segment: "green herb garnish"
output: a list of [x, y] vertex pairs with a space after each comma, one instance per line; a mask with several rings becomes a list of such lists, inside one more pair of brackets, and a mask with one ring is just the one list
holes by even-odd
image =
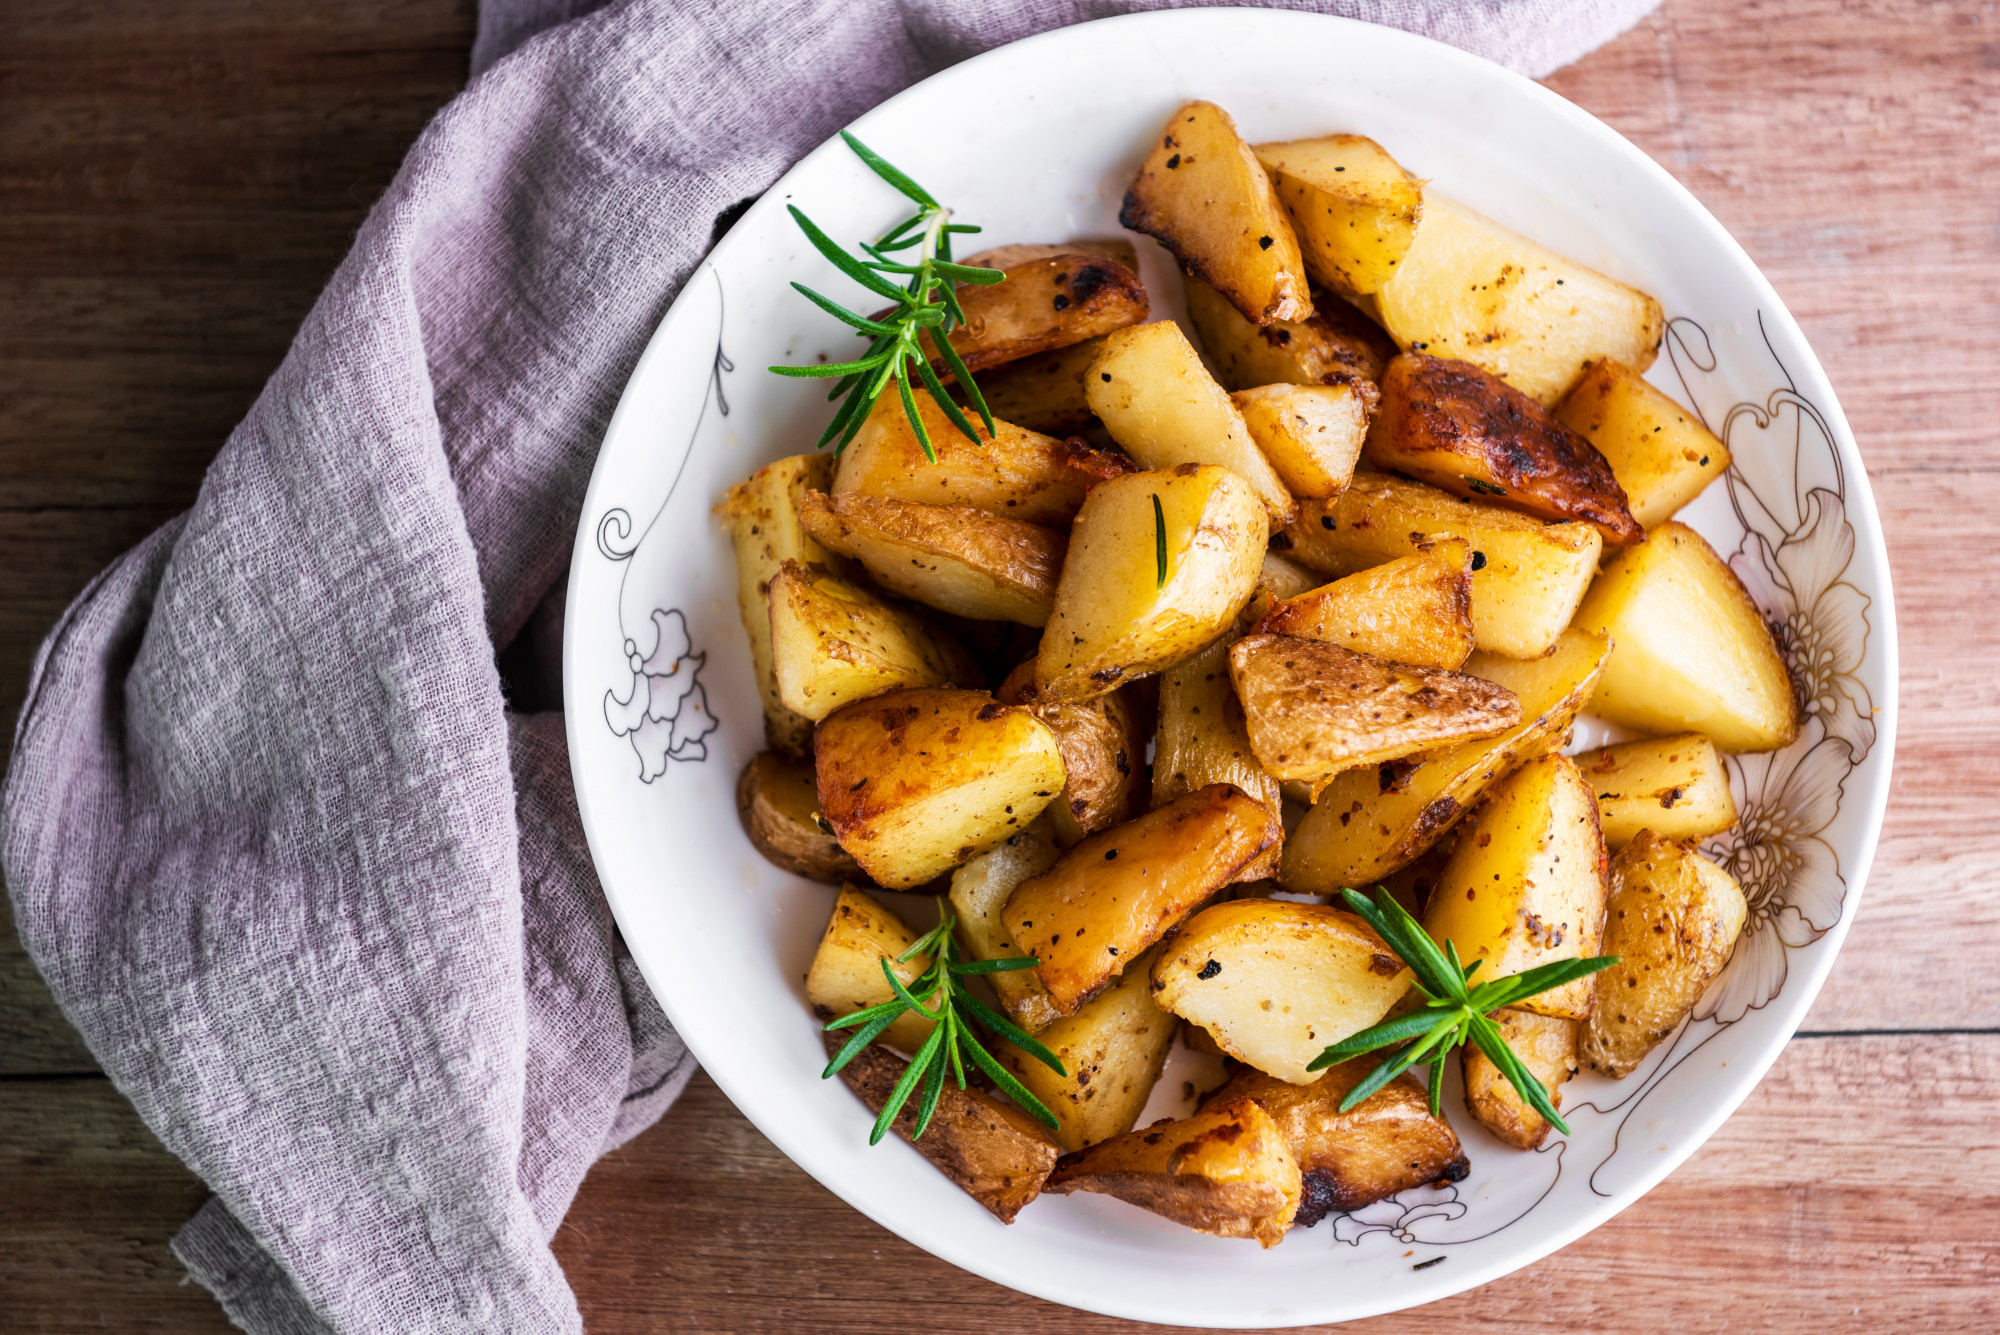
[[896, 997], [825, 1024], [827, 1032], [860, 1026], [821, 1074], [830, 1079], [904, 1014], [913, 1012], [936, 1022], [929, 1037], [910, 1062], [881, 1111], [868, 1142], [878, 1144], [921, 1082], [921, 1100], [912, 1139], [920, 1138], [929, 1125], [942, 1094], [947, 1066], [960, 1089], [966, 1088], [965, 1062], [968, 1058], [1025, 1111], [1053, 1130], [1058, 1126], [1055, 1116], [984, 1048], [973, 1034], [973, 1020], [1064, 1076], [1067, 1072], [1054, 1053], [1020, 1028], [969, 994], [959, 980], [963, 977], [1032, 968], [1036, 961], [1026, 956], [983, 961], [957, 962], [953, 912], [947, 907], [939, 924], [896, 959], [900, 964], [935, 951], [927, 968], [907, 989], [885, 958], [880, 965]]
[[1430, 1063], [1429, 1102], [1432, 1115], [1439, 1115], [1445, 1055], [1470, 1039], [1512, 1083], [1524, 1100], [1561, 1133], [1570, 1133], [1540, 1081], [1529, 1072], [1488, 1017], [1489, 1013], [1618, 963], [1617, 956], [1559, 961], [1468, 989], [1467, 981], [1483, 960], [1462, 967], [1451, 941], [1441, 951], [1426, 930], [1383, 889], [1378, 887], [1373, 902], [1350, 888], [1340, 892], [1350, 908], [1368, 922], [1416, 977], [1415, 989], [1427, 1000], [1424, 1009], [1371, 1026], [1328, 1048], [1307, 1067], [1318, 1071], [1349, 1058], [1393, 1044], [1403, 1045], [1349, 1092], [1338, 1107], [1345, 1113], [1412, 1065]]
[[1151, 497], [1156, 527], [1156, 562], [1157, 566], [1156, 589], [1163, 588], [1166, 581], [1168, 568], [1166, 530], [1160, 497], [1155, 493]]
[[[848, 254], [794, 205], [787, 208], [812, 245], [847, 276], [878, 297], [896, 304], [874, 316], [864, 316], [797, 282], [791, 285], [823, 310], [871, 338], [865, 354], [856, 360], [835, 364], [769, 367], [775, 374], [808, 378], [839, 377], [827, 398], [844, 400], [815, 447], [834, 441], [836, 455], [853, 439], [874, 403], [893, 380], [925, 455], [935, 463], [936, 453], [912, 394], [909, 367], [913, 363], [923, 386], [958, 430], [975, 441], [978, 433], [946, 391], [920, 343], [924, 333], [984, 422], [989, 440], [997, 433], [993, 418], [975, 381], [948, 337], [966, 318], [954, 289], [959, 282], [993, 286], [1006, 278], [1002, 270], [957, 264], [951, 259], [952, 236], [981, 231], [978, 227], [949, 222], [952, 213], [913, 180], [843, 130], [842, 138], [872, 171], [917, 205], [917, 212], [872, 243], [860, 243], [863, 259]], [[918, 247], [914, 263], [899, 262], [892, 255]]]

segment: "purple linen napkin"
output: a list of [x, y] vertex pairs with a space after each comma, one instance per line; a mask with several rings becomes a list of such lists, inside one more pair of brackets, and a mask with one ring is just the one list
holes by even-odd
[[[476, 81], [428, 127], [303, 325], [291, 350], [213, 464], [194, 506], [111, 567], [69, 609], [39, 654], [5, 789], [4, 868], [21, 936], [66, 1013], [155, 1134], [216, 1192], [173, 1243], [189, 1269], [250, 1332], [578, 1331], [578, 1310], [547, 1245], [592, 1160], [652, 1122], [684, 1086], [692, 1063], [622, 950], [584, 849], [558, 716], [504, 695], [495, 646], [515, 658], [560, 641], [560, 584], [591, 463], [618, 394], [646, 339], [730, 212], [841, 125], [915, 79], [1032, 31], [1150, 5], [1099, 0], [626, 1], [542, 34]], [[1537, 74], [1628, 27], [1654, 0], [1331, 1], [1308, 6], [1416, 28]], [[545, 23], [586, 12], [586, 0], [494, 0], [483, 13], [476, 63], [483, 68]]]

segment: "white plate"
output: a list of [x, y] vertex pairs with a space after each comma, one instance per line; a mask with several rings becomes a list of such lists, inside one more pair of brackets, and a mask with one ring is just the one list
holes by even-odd
[[[1636, 1200], [1698, 1147], [1754, 1087], [1808, 1009], [1854, 916], [1886, 802], [1895, 714], [1895, 637], [1887, 563], [1865, 470], [1824, 374], [1784, 306], [1735, 242], [1668, 174], [1608, 128], [1550, 92], [1468, 54], [1396, 31], [1325, 17], [1265, 11], [1185, 10], [1114, 19], [1053, 32], [968, 61], [898, 96], [855, 123], [858, 135], [986, 230], [981, 245], [1115, 234], [1117, 205], [1153, 135], [1179, 101], [1201, 96], [1226, 106], [1252, 141], [1338, 131], [1365, 132], [1449, 194], [1573, 257], [1658, 295], [1674, 323], [1650, 379], [1694, 409], [1731, 445], [1736, 466], [1683, 515], [1731, 560], [1785, 634], [1809, 699], [1805, 735], [1787, 752], [1733, 763], [1744, 830], [1711, 848], [1746, 885], [1752, 917], [1732, 964], [1684, 1031], [1626, 1082], [1580, 1076], [1565, 1092], [1574, 1133], [1530, 1154], [1504, 1148], [1460, 1114], [1473, 1174], [1454, 1188], [1422, 1189], [1293, 1234], [1275, 1250], [1196, 1234], [1106, 1197], [1044, 1198], [1004, 1228], [900, 1141], [867, 1148], [868, 1113], [842, 1084], [817, 1077], [825, 1059], [800, 986], [833, 891], [777, 872], [742, 837], [732, 801], [735, 775], [762, 744], [761, 716], [735, 603], [732, 552], [708, 511], [725, 489], [767, 461], [811, 447], [828, 409], [813, 385], [768, 375], [765, 366], [849, 350], [844, 331], [786, 287], [795, 278], [837, 294], [851, 289], [802, 239], [782, 207], [795, 200], [837, 239], [871, 236], [901, 215], [899, 200], [836, 141], [812, 153], [749, 210], [688, 283], [637, 367], [607, 434], [584, 508], [569, 585], [564, 675], [575, 782], [596, 865], [627, 942], [675, 1025], [718, 1085], [794, 1161], [871, 1218], [955, 1265], [1041, 1298], [1132, 1319], [1212, 1327], [1267, 1327], [1344, 1320], [1417, 1305], [1498, 1277], [1559, 1248]], [[1140, 247], [1156, 314], [1179, 314], [1179, 285], [1156, 246]], [[1147, 1116], [1181, 1112], [1179, 1081], [1168, 1077]]]

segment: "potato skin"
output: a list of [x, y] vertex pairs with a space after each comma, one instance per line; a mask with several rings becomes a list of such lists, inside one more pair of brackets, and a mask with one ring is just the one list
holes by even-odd
[[1058, 843], [1065, 847], [1137, 815], [1145, 806], [1145, 739], [1148, 732], [1145, 705], [1136, 689], [1116, 690], [1080, 704], [1038, 704], [1040, 693], [1034, 682], [1035, 665], [1032, 659], [1015, 667], [996, 694], [1003, 703], [1026, 705], [1054, 734], [1062, 754], [1067, 783], [1059, 799], [1046, 810]]
[[741, 773], [737, 789], [737, 808], [747, 836], [765, 858], [783, 870], [831, 885], [864, 878], [858, 864], [840, 846], [828, 827], [822, 826], [812, 763], [765, 751], [753, 757]]
[[1352, 651], [1404, 664], [1448, 670], [1458, 670], [1473, 651], [1471, 547], [1461, 539], [1443, 539], [1430, 543], [1427, 550], [1396, 559], [1271, 604], [1258, 620], [1253, 633], [1295, 636], [1324, 641]]
[[994, 416], [1033, 431], [1063, 437], [1089, 429], [1097, 420], [1086, 399], [1086, 374], [1102, 348], [1104, 335], [1069, 346], [1028, 356], [976, 375], [977, 386]]
[[[1467, 1105], [1475, 1118], [1503, 1142], [1525, 1151], [1537, 1148], [1546, 1137], [1552, 1125], [1524, 1100], [1509, 1080], [1476, 1046], [1468, 1042], [1462, 1050], [1462, 1072]], [[1497, 1012], [1493, 1018], [1506, 1042], [1535, 1078], [1540, 1080], [1557, 1110], [1561, 1110], [1561, 1087], [1577, 1070], [1577, 1021], [1508, 1008]]]
[[[1059, 246], [1007, 246], [984, 251], [958, 261], [971, 266], [1001, 268], [1008, 275], [1003, 282], [988, 286], [961, 283], [955, 291], [967, 321], [952, 332], [949, 343], [974, 374], [1026, 356], [1068, 346], [1144, 320], [1149, 310], [1147, 294], [1136, 272], [1130, 246], [1124, 246], [1124, 257]], [[941, 357], [931, 357], [939, 371], [949, 373]]]
[[1225, 297], [1197, 277], [1186, 275], [1185, 290], [1190, 317], [1203, 350], [1216, 367], [1220, 384], [1233, 392], [1274, 384], [1329, 385], [1352, 382], [1373, 385], [1397, 350], [1395, 344], [1363, 314], [1341, 299], [1322, 296], [1316, 300], [1313, 316], [1302, 320], [1280, 320], [1261, 326], [1243, 317]]
[[1575, 763], [1597, 796], [1606, 847], [1615, 852], [1627, 845], [1644, 829], [1671, 840], [1696, 840], [1723, 832], [1737, 824], [1738, 814], [1726, 769], [1714, 744], [1700, 733], [1681, 733], [1674, 736], [1644, 739], [1578, 754]]
[[1010, 621], [1037, 627], [1046, 623], [1067, 544], [1065, 534], [965, 505], [933, 505], [848, 492], [830, 497], [817, 491], [807, 493], [799, 512], [805, 529], [823, 546], [859, 562], [883, 589], [940, 610], [972, 619]]

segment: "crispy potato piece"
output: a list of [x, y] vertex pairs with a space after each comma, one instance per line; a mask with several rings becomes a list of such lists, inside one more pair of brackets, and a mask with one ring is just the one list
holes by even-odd
[[[1496, 786], [1462, 834], [1427, 903], [1423, 924], [1436, 941], [1455, 945], [1460, 961], [1485, 960], [1480, 981], [1506, 977], [1549, 963], [1598, 955], [1606, 913], [1607, 859], [1593, 795], [1571, 759], [1549, 754], [1529, 762]], [[1572, 1020], [1588, 1018], [1596, 997], [1596, 979], [1586, 976], [1521, 1001], [1521, 1009]]]
[[1588, 709], [1610, 721], [1648, 733], [1702, 732], [1724, 753], [1777, 750], [1795, 741], [1802, 721], [1793, 684], [1770, 627], [1736, 574], [1695, 531], [1673, 520], [1656, 528], [1643, 546], [1622, 552], [1608, 563], [1576, 614], [1576, 625], [1609, 634], [1617, 644]]
[[1605, 359], [1592, 363], [1556, 411], [1559, 419], [1594, 445], [1610, 465], [1635, 521], [1649, 529], [1672, 517], [1731, 465], [1731, 452], [1692, 413], [1646, 382], [1639, 373], [1616, 361]]
[[1280, 781], [1298, 779], [1318, 787], [1344, 769], [1373, 766], [1455, 742], [1499, 735], [1521, 723], [1520, 705], [1513, 693], [1483, 680], [1447, 670], [1397, 664], [1317, 640], [1258, 633], [1239, 641], [1230, 649], [1230, 673], [1244, 712], [1252, 749], [1267, 772]]
[[1343, 887], [1369, 886], [1420, 856], [1452, 829], [1488, 788], [1527, 760], [1558, 748], [1593, 690], [1610, 645], [1603, 637], [1572, 630], [1564, 635], [1546, 658], [1524, 661], [1476, 653], [1464, 670], [1512, 690], [1520, 701], [1524, 724], [1497, 738], [1461, 744], [1377, 770], [1353, 770], [1336, 777], [1288, 837], [1281, 880], [1289, 889], [1327, 894]]
[[1374, 383], [1396, 350], [1395, 343], [1363, 314], [1339, 298], [1321, 295], [1309, 320], [1275, 321], [1263, 327], [1244, 318], [1216, 289], [1190, 275], [1185, 278], [1186, 303], [1199, 341], [1224, 387], [1234, 392], [1271, 384], [1330, 385], [1352, 381]]
[[1471, 545], [1459, 539], [1444, 539], [1430, 545], [1429, 550], [1387, 562], [1272, 604], [1260, 617], [1255, 633], [1305, 637], [1395, 662], [1456, 671], [1473, 651]]
[[801, 519], [808, 532], [826, 548], [857, 560], [884, 589], [947, 612], [976, 620], [1009, 621], [1039, 627], [1046, 624], [1068, 539], [1060, 532], [996, 515], [969, 505], [932, 505], [847, 492], [833, 497], [811, 491], [801, 507]]
[[[1092, 491], [1075, 524], [1052, 615], [1039, 649], [1036, 679], [1045, 703], [1073, 703], [1109, 692], [1126, 681], [1151, 674], [1188, 656], [1226, 628], [1254, 591], [1266, 544], [1268, 513], [1248, 484], [1224, 467], [1186, 463], [1172, 470], [1135, 474], [1102, 483]], [[1167, 566], [1165, 582], [1158, 580], [1158, 516], [1164, 519]]]
[[[957, 919], [956, 935], [967, 959], [986, 960], [1017, 957], [1022, 954], [1005, 927], [1003, 911], [1006, 901], [1020, 884], [1047, 871], [1060, 853], [1043, 818], [952, 872], [949, 900]], [[1060, 1018], [1033, 970], [1024, 969], [985, 976], [1006, 1015], [1029, 1033], [1039, 1032]]]
[[[1010, 1224], [1024, 1205], [1036, 1198], [1058, 1158], [1058, 1150], [1037, 1122], [1018, 1110], [975, 1088], [961, 1090], [947, 1079], [931, 1122], [920, 1139], [910, 1139], [917, 1120], [918, 1100], [910, 1099], [892, 1124], [894, 1130], [1004, 1224]], [[880, 1047], [870, 1046], [855, 1057], [839, 1072], [842, 1079], [877, 1115], [885, 1106], [909, 1063]], [[829, 1049], [837, 1047], [837, 1040], [829, 1035]]]
[[1307, 500], [1284, 535], [1291, 559], [1332, 576], [1345, 576], [1420, 550], [1438, 538], [1461, 537], [1472, 547], [1472, 622], [1476, 647], [1483, 651], [1531, 660], [1545, 653], [1570, 622], [1595, 576], [1603, 542], [1594, 526], [1578, 522], [1553, 524], [1457, 498], [1432, 487], [1365, 471], [1335, 500]]
[[1029, 356], [975, 376], [976, 381], [992, 415], [1033, 431], [1064, 437], [1090, 428], [1097, 420], [1086, 399], [1086, 375], [1103, 345], [1102, 335], [1067, 347]]
[[1277, 320], [1302, 320], [1314, 313], [1308, 282], [1293, 227], [1265, 171], [1225, 111], [1209, 102], [1195, 101], [1177, 109], [1123, 200], [1119, 224], [1159, 239], [1189, 272], [1215, 287], [1247, 319], [1261, 325]]
[[1236, 878], [1243, 866], [1264, 850], [1270, 838], [1267, 809], [1238, 789], [1213, 784], [1077, 844], [1043, 875], [1020, 885], [1005, 906], [1005, 923], [1016, 944], [1037, 958], [1036, 972], [1059, 1013], [1072, 1014], [1193, 909]]
[[1274, 384], [1236, 392], [1230, 396], [1252, 438], [1287, 489], [1295, 496], [1321, 498], [1336, 496], [1350, 483], [1378, 396], [1371, 382], [1352, 380], [1330, 385]]
[[1379, 1064], [1379, 1057], [1359, 1057], [1328, 1069], [1310, 1085], [1296, 1085], [1251, 1069], [1242, 1069], [1204, 1102], [1204, 1107], [1248, 1097], [1263, 1107], [1280, 1129], [1300, 1166], [1303, 1196], [1294, 1225], [1310, 1228], [1330, 1213], [1352, 1211], [1396, 1193], [1426, 1184], [1461, 1182], [1471, 1167], [1455, 1132], [1444, 1118], [1430, 1115], [1426, 1090], [1412, 1077], [1404, 1073], [1345, 1113], [1338, 1111], [1341, 1100]]
[[1241, 1099], [1218, 1105], [1181, 1121], [1166, 1122], [1063, 1156], [1042, 1189], [1052, 1195], [1081, 1191], [1105, 1193], [1201, 1232], [1223, 1237], [1254, 1238], [1267, 1250], [1283, 1239], [1299, 1207], [1301, 1190], [1299, 1166], [1278, 1126], [1255, 1100]]
[[1377, 293], [1393, 276], [1415, 238], [1423, 212], [1423, 181], [1407, 173], [1378, 143], [1361, 135], [1344, 135], [1262, 144], [1255, 148], [1297, 230], [1307, 271], [1314, 279], [1350, 297]]
[[1027, 826], [1064, 786], [1061, 754], [1052, 732], [1025, 708], [1001, 704], [983, 692], [945, 689], [903, 690], [848, 706], [825, 719], [816, 732], [814, 749], [821, 811], [843, 846], [878, 884], [897, 890], [921, 886]]
[[996, 419], [997, 434], [989, 440], [983, 430], [976, 441], [961, 434], [928, 393], [914, 396], [937, 457], [934, 463], [926, 456], [896, 394], [884, 394], [871, 409], [868, 419], [842, 454], [831, 492], [837, 496], [852, 492], [935, 505], [964, 504], [1027, 523], [1061, 528], [1074, 517], [1091, 485], [1134, 469], [1128, 461], [1077, 441], [1058, 440]]
[[1267, 899], [1240, 899], [1210, 907], [1195, 915], [1165, 943], [1153, 970], [1154, 1003], [1207, 1030], [1225, 1052], [1278, 1079], [1297, 1085], [1313, 1084], [1319, 1077], [1307, 1067], [1328, 1047], [1381, 1020], [1409, 989], [1412, 974], [1359, 916], [1326, 906]]
[[1058, 801], [1047, 808], [1057, 842], [1067, 848], [1090, 834], [1125, 821], [1143, 809], [1146, 724], [1144, 705], [1133, 692], [1120, 689], [1079, 704], [1040, 704], [1033, 659], [1016, 666], [997, 692], [1003, 703], [1028, 705], [1055, 735], [1064, 760], [1067, 783]]
[[1158, 808], [1214, 784], [1229, 784], [1263, 804], [1268, 814], [1267, 829], [1271, 841], [1265, 850], [1236, 873], [1239, 881], [1251, 881], [1272, 877], [1280, 864], [1284, 831], [1281, 795], [1277, 781], [1260, 765], [1252, 751], [1242, 709], [1230, 680], [1228, 651], [1236, 637], [1226, 633], [1205, 649], [1161, 673], [1152, 780], [1151, 804]]
[[737, 559], [739, 611], [748, 639], [765, 716], [767, 743], [775, 752], [802, 757], [809, 748], [814, 720], [787, 707], [780, 695], [774, 666], [769, 587], [786, 561], [833, 566], [836, 559], [807, 534], [799, 520], [799, 508], [808, 492], [828, 485], [834, 461], [826, 455], [797, 455], [771, 463], [731, 489], [713, 510], [730, 532]]
[[[1068, 1153], [1131, 1131], [1148, 1100], [1172, 1046], [1179, 1022], [1150, 1001], [1150, 951], [1120, 978], [1070, 1016], [1056, 1019], [1038, 1032], [1036, 1037], [1058, 1057], [1066, 1071], [1060, 1075], [1036, 1058], [1003, 1041], [993, 1044], [995, 1055], [1056, 1116], [1055, 1141]], [[1025, 973], [990, 977], [1025, 977]]]
[[1273, 602], [1296, 597], [1321, 586], [1322, 580], [1318, 573], [1287, 558], [1275, 551], [1266, 551], [1255, 586], [1259, 593], [1268, 594]]
[[[1064, 246], [1004, 246], [964, 258], [961, 264], [1004, 269], [1007, 279], [991, 286], [961, 284], [955, 291], [967, 321], [952, 332], [949, 342], [973, 374], [1031, 355], [1065, 347], [1144, 320], [1150, 306], [1128, 243], [1121, 258]], [[934, 366], [945, 375], [950, 371], [928, 333], [924, 336]]]
[[1581, 1055], [1589, 1067], [1617, 1079], [1632, 1073], [1654, 1047], [1672, 1035], [1729, 960], [1746, 921], [1747, 905], [1742, 889], [1728, 873], [1686, 846], [1644, 829], [1611, 863], [1611, 891], [1603, 951], [1621, 960], [1596, 976], [1597, 1006], [1582, 1032]]
[[1700, 839], [1734, 827], [1738, 815], [1727, 772], [1713, 743], [1699, 733], [1687, 733], [1611, 746], [1574, 756], [1581, 773], [1596, 794], [1606, 846], [1616, 852], [1648, 827], [1662, 838], [1676, 840]]
[[1380, 318], [1400, 346], [1468, 361], [1488, 369], [1545, 406], [1552, 406], [1579, 380], [1585, 364], [1608, 357], [1643, 370], [1655, 357], [1665, 324], [1661, 306], [1651, 296], [1561, 257], [1464, 206], [1426, 190], [1424, 215], [1413, 243], [1393, 278], [1373, 295]]
[[[827, 1021], [892, 1000], [895, 994], [882, 973], [881, 961], [888, 960], [898, 979], [908, 986], [929, 966], [929, 956], [918, 956], [903, 964], [895, 961], [919, 939], [898, 917], [869, 896], [849, 887], [843, 887], [834, 905], [829, 922], [805, 979], [808, 1002], [819, 1019]], [[932, 1022], [912, 1012], [899, 1016], [878, 1040], [911, 1055], [917, 1052], [931, 1033]]]
[[774, 866], [811, 879], [833, 884], [864, 877], [857, 863], [840, 846], [820, 814], [813, 763], [767, 751], [754, 756], [740, 776], [736, 794], [739, 816], [752, 843]]
[[818, 567], [786, 561], [770, 583], [769, 627], [779, 699], [787, 708], [815, 722], [848, 704], [897, 689], [980, 681], [978, 666], [960, 645], [904, 608], [887, 602], [861, 587], [836, 578]]
[[[1551, 1125], [1519, 1095], [1511, 1082], [1477, 1047], [1469, 1043], [1462, 1048], [1462, 1072], [1468, 1108], [1479, 1122], [1505, 1143], [1528, 1151], [1541, 1145]], [[1493, 1017], [1506, 1041], [1532, 1076], [1541, 1081], [1556, 1109], [1561, 1110], [1561, 1087], [1577, 1069], [1578, 1022], [1510, 1008], [1501, 1010]]]
[[1185, 463], [1221, 465], [1248, 482], [1269, 510], [1274, 531], [1288, 523], [1297, 506], [1279, 476], [1261, 452], [1228, 394], [1213, 380], [1177, 324], [1163, 320], [1108, 335], [1086, 381], [1086, 399], [1115, 441], [1146, 469], [1169, 469]]
[[1390, 363], [1381, 382], [1381, 404], [1369, 432], [1366, 453], [1372, 467], [1407, 474], [1422, 482], [1463, 497], [1489, 498], [1497, 505], [1552, 522], [1575, 520], [1593, 524], [1608, 543], [1629, 546], [1644, 540], [1645, 532], [1627, 509], [1626, 498], [1603, 455], [1533, 399], [1474, 364], [1406, 352]]

